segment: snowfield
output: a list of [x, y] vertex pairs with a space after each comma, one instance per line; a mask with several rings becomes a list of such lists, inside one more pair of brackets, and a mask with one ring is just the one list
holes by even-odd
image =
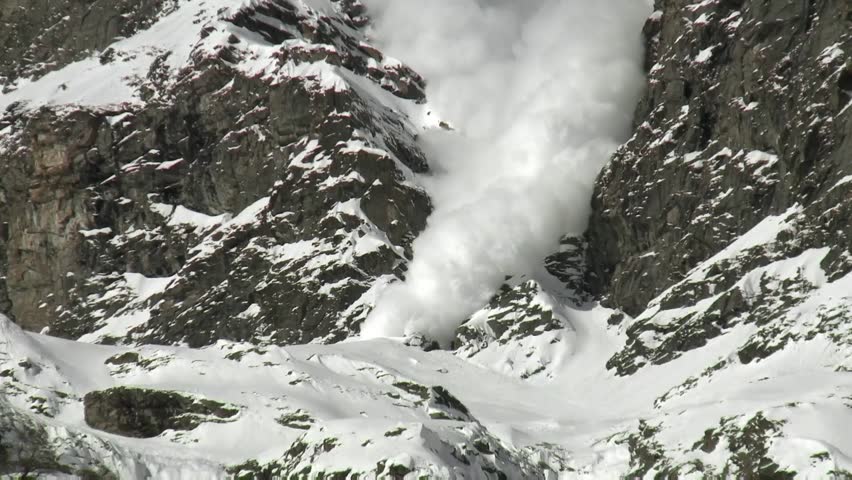
[[[711, 429], [726, 421], [741, 426], [757, 414], [781, 426], [766, 442], [769, 457], [783, 469], [793, 469], [803, 478], [824, 478], [831, 470], [852, 468], [852, 409], [852, 376], [835, 367], [848, 362], [848, 354], [819, 337], [790, 345], [764, 361], [743, 366], [734, 360], [712, 375], [695, 378], [718, 360], [730, 359], [730, 352], [756, 328], [744, 325], [665, 365], [648, 367], [622, 378], [605, 369], [606, 360], [621, 347], [624, 339], [606, 323], [611, 311], [592, 305], [579, 310], [559, 301], [557, 295], [548, 298], [567, 324], [555, 343], [534, 345], [535, 354], [555, 364], [545, 375], [524, 380], [511, 372], [525, 344], [507, 345], [501, 355], [486, 350], [468, 360], [450, 351], [424, 351], [395, 340], [354, 340], [339, 344], [274, 347], [221, 342], [205, 349], [147, 346], [130, 348], [85, 344], [24, 332], [5, 318], [0, 319], [0, 367], [3, 396], [1, 406], [46, 427], [50, 441], [66, 461], [83, 465], [96, 458], [122, 478], [229, 478], [225, 468], [249, 461], [277, 462], [295, 443], [335, 445], [312, 456], [298, 459], [289, 471], [360, 472], [373, 479], [377, 463], [387, 462], [433, 478], [482, 478], [487, 454], [465, 464], [453, 455], [454, 449], [478, 441], [491, 442], [496, 464], [513, 478], [619, 478], [631, 469], [627, 435], [648, 424], [661, 431], [652, 438], [677, 462], [699, 461], [720, 467], [729, 460], [724, 443], [709, 453], [693, 447]], [[118, 386], [146, 387], [188, 393], [237, 406], [237, 419], [223, 423], [205, 423], [192, 431], [167, 431], [152, 439], [133, 439], [105, 433], [86, 426], [81, 398], [90, 391]], [[468, 409], [468, 414], [450, 418], [437, 415], [418, 387], [442, 386]], [[106, 361], [129, 351], [139, 354], [137, 362], [115, 365]], [[685, 478], [704, 478], [698, 473]]]

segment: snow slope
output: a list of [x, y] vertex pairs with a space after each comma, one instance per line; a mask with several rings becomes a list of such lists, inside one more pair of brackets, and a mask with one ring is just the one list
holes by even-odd
[[[847, 433], [852, 425], [852, 377], [835, 366], [848, 360], [848, 354], [820, 337], [794, 343], [764, 361], [744, 366], [734, 361], [712, 375], [696, 378], [713, 361], [729, 357], [732, 347], [756, 328], [745, 325], [664, 365], [647, 367], [630, 376], [615, 376], [604, 364], [625, 340], [605, 322], [612, 312], [596, 306], [579, 310], [559, 301], [557, 292], [551, 300], [570, 326], [568, 338], [550, 347], [559, 367], [549, 370], [547, 380], [522, 380], [505, 369], [512, 358], [489, 355], [474, 357], [474, 364], [448, 351], [426, 352], [393, 340], [355, 340], [335, 345], [264, 347], [224, 342], [202, 349], [148, 346], [132, 348], [84, 344], [23, 332], [5, 318], [0, 319], [3, 407], [47, 427], [53, 446], [79, 467], [96, 458], [122, 478], [226, 478], [226, 467], [252, 460], [281, 463], [285, 471], [362, 472], [372, 479], [380, 462], [401, 465], [411, 471], [440, 478], [485, 478], [483, 465], [494, 465], [514, 478], [619, 478], [631, 469], [630, 434], [649, 425], [662, 432], [649, 437], [677, 463], [699, 460], [708, 468], [722, 469], [729, 458], [724, 445], [709, 453], [693, 446], [721, 422], [735, 431], [759, 414], [780, 426], [765, 439], [769, 458], [783, 469], [795, 470], [801, 478], [823, 478], [831, 470], [852, 468], [852, 439]], [[238, 406], [240, 413], [234, 422], [203, 425], [189, 432], [168, 431], [152, 439], [131, 439], [100, 432], [85, 425], [80, 398], [89, 391], [124, 385], [186, 392]], [[469, 408], [469, 417], [454, 419], [432, 418], [430, 405], [412, 385], [442, 386]], [[286, 457], [294, 444], [322, 445], [334, 438], [331, 450], [319, 449], [307, 458]], [[139, 353], [140, 361], [121, 365], [105, 364], [108, 358], [130, 351]], [[294, 413], [302, 424], [285, 426], [274, 420]], [[471, 454], [484, 440], [496, 454]], [[462, 462], [454, 452], [466, 452], [473, 461]], [[506, 347], [516, 353], [523, 344]], [[682, 478], [704, 478], [698, 472]]]

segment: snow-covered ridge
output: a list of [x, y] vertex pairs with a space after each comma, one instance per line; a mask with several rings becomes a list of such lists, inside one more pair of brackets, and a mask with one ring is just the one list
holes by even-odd
[[[150, 26], [127, 38], [120, 38], [102, 51], [92, 53], [90, 57], [70, 64], [34, 80], [20, 78], [0, 96], [0, 111], [15, 103], [33, 109], [41, 106], [138, 107], [151, 100], [143, 94], [145, 89], [161, 89], [167, 86], [156, 81], [184, 82], [201, 55], [238, 55], [229, 59], [234, 67], [249, 76], [259, 75], [271, 82], [279, 82], [287, 78], [310, 79], [321, 90], [347, 89], [348, 83], [339, 67], [370, 69], [370, 76], [384, 87], [416, 96], [420, 79], [398, 61], [386, 57], [377, 49], [369, 45], [363, 33], [358, 32], [358, 8], [345, 1], [306, 1], [246, 0], [237, 3], [228, 0], [180, 1], [173, 9], [165, 9], [161, 17]], [[167, 78], [150, 79], [153, 70], [167, 73]]]
[[507, 275], [528, 275], [566, 234], [581, 235], [588, 220], [587, 200], [598, 172], [628, 133], [631, 111], [642, 86], [640, 30], [650, 8], [642, 1], [585, 2], [580, 0], [546, 0], [535, 2], [436, 2], [426, 7], [414, 0], [365, 2], [376, 10], [374, 30], [381, 45], [418, 69], [430, 81], [426, 92], [437, 113], [453, 127], [424, 135], [435, 171], [425, 184], [436, 205], [428, 226], [413, 245], [414, 254], [405, 281], [391, 287], [364, 324], [364, 336], [395, 336], [422, 333], [444, 344], [451, 342], [456, 328], [495, 293]]

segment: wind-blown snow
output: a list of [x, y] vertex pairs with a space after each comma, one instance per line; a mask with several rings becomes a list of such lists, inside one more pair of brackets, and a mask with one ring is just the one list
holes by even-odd
[[361, 331], [365, 337], [396, 336], [418, 332], [440, 340], [449, 340], [457, 326], [486, 301], [507, 275], [525, 274], [548, 253], [554, 250], [562, 234], [583, 232], [587, 221], [589, 200], [595, 175], [628, 132], [632, 110], [642, 81], [640, 29], [651, 8], [644, 2], [633, 0], [586, 2], [575, 0], [544, 0], [539, 2], [452, 0], [369, 0], [367, 4], [376, 20], [374, 33], [384, 50], [408, 63], [429, 81], [425, 125], [435, 125], [437, 116], [457, 130], [429, 129], [423, 137], [435, 174], [423, 181], [436, 205], [426, 230], [414, 244], [414, 257], [405, 282], [388, 288]]

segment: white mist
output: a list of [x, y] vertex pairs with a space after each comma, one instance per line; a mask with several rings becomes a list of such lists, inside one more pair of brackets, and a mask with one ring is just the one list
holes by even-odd
[[405, 281], [389, 286], [361, 329], [363, 337], [396, 336], [420, 333], [446, 343], [465, 319], [486, 303], [507, 276], [528, 273], [556, 248], [561, 235], [582, 232], [586, 226], [593, 182], [600, 169], [629, 132], [633, 110], [643, 82], [641, 28], [651, 8], [642, 0], [366, 0], [375, 22], [374, 35], [385, 51], [407, 63], [427, 79], [429, 105], [456, 129], [452, 132], [432, 131], [422, 137], [434, 174], [423, 179], [436, 207], [423, 234], [414, 242], [414, 256]]

